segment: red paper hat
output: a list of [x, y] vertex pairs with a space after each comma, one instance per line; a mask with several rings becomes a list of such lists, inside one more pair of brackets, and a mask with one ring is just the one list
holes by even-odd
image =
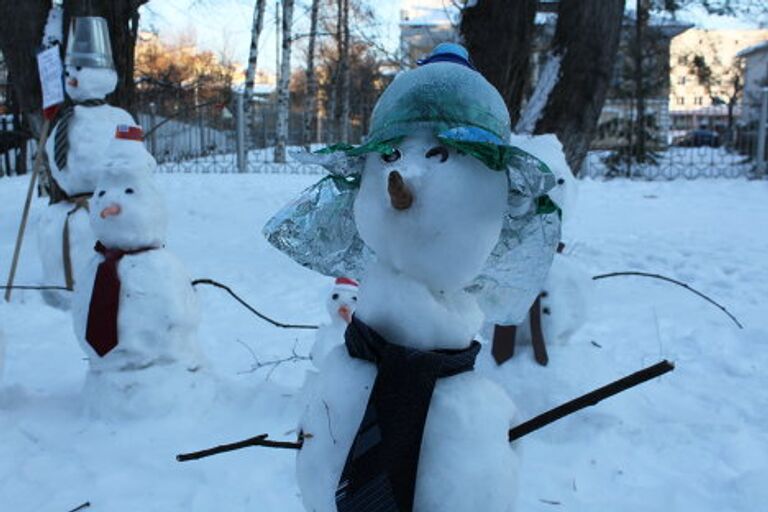
[[346, 277], [338, 277], [335, 281], [334, 289], [346, 289], [352, 291], [357, 291], [359, 284], [356, 280]]
[[115, 138], [118, 139], [130, 140], [139, 141], [143, 141], [144, 135], [142, 128], [140, 126], [122, 125], [118, 125], [116, 129]]

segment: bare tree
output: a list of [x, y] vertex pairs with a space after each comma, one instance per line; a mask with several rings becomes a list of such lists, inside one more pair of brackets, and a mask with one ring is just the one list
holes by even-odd
[[306, 93], [304, 107], [303, 143], [306, 149], [309, 150], [313, 131], [313, 126], [316, 119], [318, 85], [315, 70], [315, 50], [318, 28], [319, 0], [312, 0], [310, 19], [310, 28], [307, 55], [306, 80]]
[[573, 173], [578, 174], [589, 149], [614, 71], [614, 63], [618, 47], [625, 0], [562, 0], [559, 5], [559, 12], [552, 53], [561, 59], [559, 80], [551, 92], [541, 117], [536, 124], [535, 133], [556, 133], [563, 146], [567, 161]]
[[342, 12], [342, 50], [340, 54], [340, 107], [340, 140], [348, 143], [350, 135], [349, 131], [350, 103], [350, 64], [349, 66], [350, 53], [349, 0], [340, 0]]
[[264, 16], [266, 4], [266, 0], [256, 0], [253, 16], [249, 54], [244, 91], [244, 97], [246, 101], [246, 108], [250, 110], [250, 130], [252, 134], [255, 132], [256, 120], [256, 109], [251, 106], [253, 98], [255, 78], [257, 69], [258, 51], [259, 38], [263, 28]]
[[292, 33], [292, 27], [294, 0], [283, 0], [282, 19], [282, 56], [277, 94], [278, 96], [277, 107], [278, 111], [276, 133], [276, 144], [274, 156], [275, 163], [286, 163], [286, 147], [289, 129], [290, 99], [290, 81], [291, 75], [290, 71], [291, 57]]
[[463, 9], [461, 18], [460, 31], [464, 42], [478, 70], [499, 90], [509, 109], [513, 125], [518, 122], [520, 111], [530, 74], [529, 70], [534, 34], [534, 20], [537, 4], [537, 0], [521, 0], [514, 2], [492, 0], [476, 2], [474, 6]]

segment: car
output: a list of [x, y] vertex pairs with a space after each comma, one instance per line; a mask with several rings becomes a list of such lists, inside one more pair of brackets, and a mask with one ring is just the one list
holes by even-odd
[[720, 147], [720, 134], [715, 131], [701, 128], [689, 131], [684, 135], [675, 139], [672, 143], [677, 146], [690, 147], [700, 147], [704, 146], [713, 147]]

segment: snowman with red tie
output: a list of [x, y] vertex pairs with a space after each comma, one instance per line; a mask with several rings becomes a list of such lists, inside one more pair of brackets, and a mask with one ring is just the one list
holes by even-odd
[[98, 414], [116, 410], [130, 415], [165, 410], [169, 403], [177, 401], [193, 383], [176, 381], [177, 377], [198, 372], [204, 363], [196, 340], [200, 308], [184, 264], [166, 247], [167, 212], [163, 198], [152, 178], [152, 167], [143, 166], [147, 155], [141, 140], [140, 127], [118, 127], [115, 138], [110, 145], [111, 159], [98, 182], [91, 204], [90, 223], [97, 240], [93, 257], [77, 276], [81, 285], [76, 288], [73, 311], [76, 335], [89, 360], [89, 370], [86, 385], [86, 400], [90, 409]]

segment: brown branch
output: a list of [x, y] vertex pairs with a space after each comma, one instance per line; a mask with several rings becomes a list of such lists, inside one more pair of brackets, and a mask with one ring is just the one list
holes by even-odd
[[652, 379], [660, 376], [674, 369], [674, 364], [665, 360], [652, 366], [639, 371], [561, 405], [519, 425], [509, 431], [509, 442], [514, 441], [562, 418], [589, 406], [593, 406], [605, 399]]
[[232, 291], [228, 286], [210, 279], [197, 279], [192, 282], [192, 286], [196, 286], [201, 284], [213, 286], [224, 290], [253, 314], [277, 327], [288, 329], [307, 329], [311, 330], [318, 329], [318, 325], [288, 324], [276, 321], [258, 311]]
[[682, 287], [697, 295], [718, 308], [731, 318], [732, 321], [742, 330], [743, 326], [734, 315], [733, 315], [723, 306], [706, 295], [683, 282], [664, 276], [658, 274], [632, 271], [627, 271], [625, 272], [616, 272], [593, 276], [592, 280], [596, 280], [620, 276], [637, 276], [653, 278], [672, 283]]
[[303, 445], [303, 441], [301, 438], [298, 442], [272, 441], [267, 439], [268, 434], [263, 434], [241, 441], [229, 444], [222, 445], [200, 451], [184, 454], [180, 454], [175, 457], [178, 462], [182, 462], [199, 459], [226, 452], [238, 450], [243, 448], [257, 446], [281, 449], [292, 449], [299, 450]]
[[78, 512], [85, 509], [90, 507], [91, 506], [90, 502], [85, 502], [79, 506], [69, 511], [70, 512]]
[[17, 290], [15, 289], [24, 290], [55, 290], [66, 291], [71, 292], [72, 290], [64, 286], [58, 286], [36, 285], [15, 285], [11, 286], [0, 286], [2, 290], [8, 289]]

